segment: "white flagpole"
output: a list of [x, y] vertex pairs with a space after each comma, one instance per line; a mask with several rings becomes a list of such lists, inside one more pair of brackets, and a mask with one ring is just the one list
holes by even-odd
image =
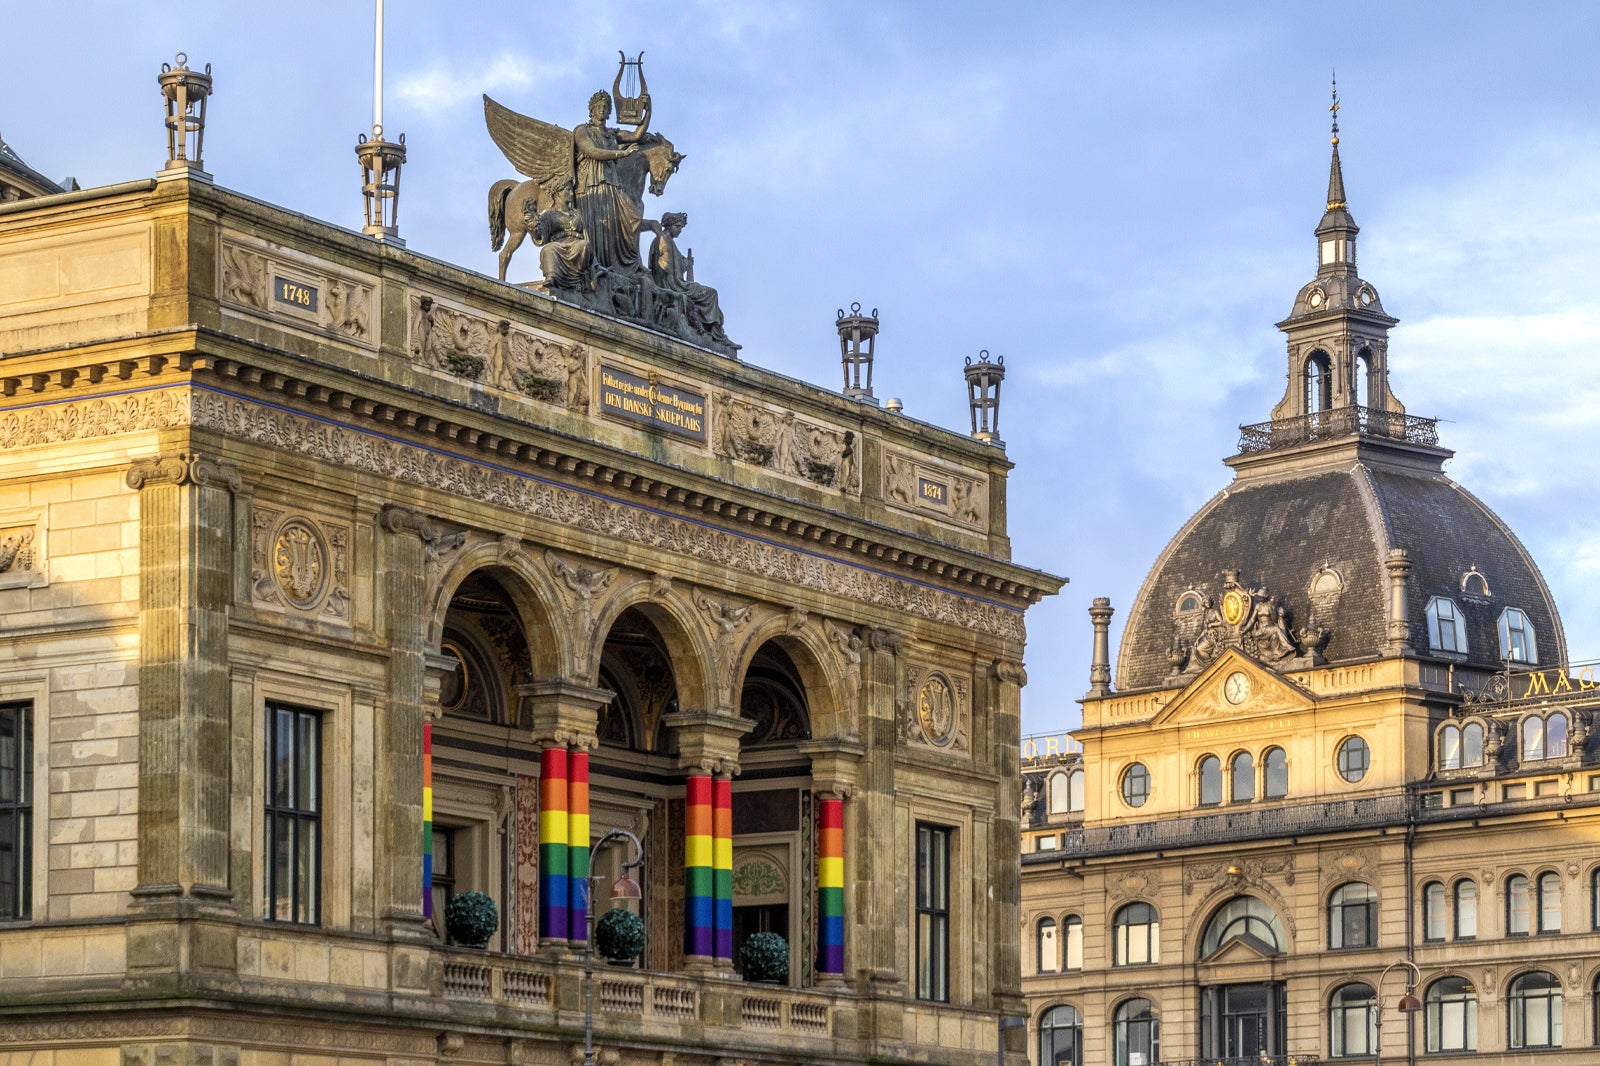
[[375, 137], [382, 137], [383, 47], [384, 0], [376, 0], [375, 53], [374, 113], [373, 124]]

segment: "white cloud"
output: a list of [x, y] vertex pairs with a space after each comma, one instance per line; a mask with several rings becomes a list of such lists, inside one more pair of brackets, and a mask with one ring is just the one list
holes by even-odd
[[544, 84], [556, 81], [575, 72], [571, 65], [552, 64], [546, 60], [535, 61], [509, 52], [503, 52], [485, 64], [455, 65], [438, 62], [401, 80], [395, 89], [399, 99], [421, 114], [431, 117], [477, 100], [480, 94], [530, 89], [537, 83]]

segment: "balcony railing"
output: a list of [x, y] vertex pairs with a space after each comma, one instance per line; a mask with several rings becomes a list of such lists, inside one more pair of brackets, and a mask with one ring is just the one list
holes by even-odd
[[[622, 1024], [651, 1028], [714, 1025], [786, 1033], [795, 1038], [830, 1038], [834, 1028], [835, 998], [827, 993], [724, 979], [601, 967], [594, 974], [594, 1007], [597, 1025], [603, 1029]], [[573, 965], [526, 957], [444, 949], [441, 984], [444, 997], [463, 1005], [479, 1002], [487, 1007], [510, 1007], [533, 1012], [551, 1012], [581, 1005], [581, 970]], [[563, 993], [562, 982], [572, 983]]]
[[1315, 442], [1354, 436], [1374, 437], [1430, 446], [1438, 446], [1437, 419], [1425, 418], [1354, 405], [1240, 427], [1239, 454], [1253, 454]]
[[1316, 1055], [1287, 1054], [1234, 1057], [1206, 1057], [1177, 1059], [1163, 1058], [1154, 1066], [1320, 1066], [1320, 1060]]

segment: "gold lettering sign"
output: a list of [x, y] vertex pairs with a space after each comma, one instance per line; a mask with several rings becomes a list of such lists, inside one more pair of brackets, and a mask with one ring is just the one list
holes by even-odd
[[274, 302], [296, 310], [313, 313], [317, 312], [319, 292], [316, 287], [281, 277], [275, 275], [273, 287]]
[[700, 442], [706, 441], [705, 404], [704, 394], [684, 387], [653, 381], [613, 367], [601, 365], [600, 404], [602, 412], [612, 417], [648, 425]]
[[1193, 728], [1184, 731], [1183, 736], [1186, 741], [1201, 742], [1282, 730], [1292, 728], [1293, 720], [1287, 717], [1258, 721]]
[[920, 502], [936, 505], [942, 507], [946, 505], [948, 498], [948, 486], [942, 482], [919, 476], [918, 481], [918, 497]]

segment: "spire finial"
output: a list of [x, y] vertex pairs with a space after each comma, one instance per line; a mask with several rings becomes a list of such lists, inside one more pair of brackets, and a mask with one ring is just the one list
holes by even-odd
[[1329, 110], [1332, 117], [1332, 134], [1331, 143], [1336, 147], [1339, 143], [1338, 113], [1340, 106], [1337, 89], [1336, 71], [1332, 79], [1332, 102]]
[[1326, 208], [1330, 211], [1346, 209], [1346, 200], [1339, 154], [1338, 117], [1340, 105], [1335, 74], [1332, 86], [1332, 100], [1329, 110], [1332, 117], [1332, 154]]

